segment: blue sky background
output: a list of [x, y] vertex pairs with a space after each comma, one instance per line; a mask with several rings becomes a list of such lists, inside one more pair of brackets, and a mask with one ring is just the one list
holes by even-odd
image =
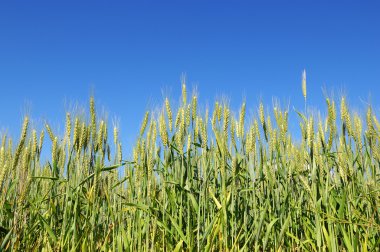
[[[33, 118], [35, 127], [41, 127], [43, 121], [48, 120], [57, 131], [63, 131], [65, 111], [72, 109], [76, 103], [87, 106], [89, 96], [94, 93], [99, 110], [107, 111], [111, 122], [113, 118], [119, 122], [124, 145], [128, 151], [135, 140], [145, 110], [157, 107], [167, 94], [176, 103], [179, 99], [181, 73], [187, 73], [188, 88], [197, 87], [201, 104], [212, 104], [215, 99], [223, 95], [229, 97], [232, 107], [237, 110], [243, 98], [247, 100], [248, 110], [253, 114], [260, 99], [271, 106], [273, 96], [284, 102], [303, 110], [303, 99], [301, 91], [301, 72], [305, 68], [307, 72], [309, 108], [324, 106], [323, 89], [337, 97], [342, 93], [348, 95], [351, 106], [361, 110], [369, 99], [379, 114], [380, 68], [380, 1], [158, 1], [14, 1], [0, 2], [0, 129], [6, 130], [12, 135], [18, 137], [23, 115], [28, 114]], [[297, 127], [297, 122], [292, 120], [293, 129]]]

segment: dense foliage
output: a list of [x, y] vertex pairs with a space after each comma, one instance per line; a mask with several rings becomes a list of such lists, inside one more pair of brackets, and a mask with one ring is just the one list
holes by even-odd
[[[123, 159], [117, 126], [113, 130], [113, 139], [109, 142], [107, 122], [98, 118], [93, 97], [90, 101], [89, 118], [67, 114], [65, 136], [58, 136], [48, 124], [41, 133], [30, 128], [28, 116], [24, 121], [19, 142], [14, 142], [5, 135], [1, 135], [0, 166], [0, 250], [11, 251], [238, 251], [288, 250], [377, 251], [380, 246], [380, 169], [380, 123], [369, 106], [364, 120], [357, 114], [350, 112], [344, 99], [340, 100], [340, 117], [333, 99], [326, 98], [328, 115], [323, 119], [311, 113], [293, 111], [299, 118], [302, 137], [294, 138], [294, 132], [288, 132], [288, 110], [275, 105], [270, 112], [260, 103], [256, 118], [247, 119], [245, 102], [235, 116], [226, 102], [216, 102], [211, 111], [199, 111], [196, 94], [187, 100], [186, 86], [183, 85], [182, 99], [178, 108], [172, 110], [169, 100], [165, 100], [158, 113], [146, 112], [131, 160]], [[46, 163], [41, 156], [41, 149], [51, 147], [51, 156]]]

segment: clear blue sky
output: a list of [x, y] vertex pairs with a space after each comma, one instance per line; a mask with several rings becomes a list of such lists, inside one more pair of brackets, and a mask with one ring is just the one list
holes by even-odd
[[247, 101], [248, 109], [251, 113], [261, 98], [270, 106], [273, 96], [302, 110], [304, 101], [301, 92], [301, 72], [305, 67], [308, 78], [308, 102], [312, 108], [324, 105], [322, 87], [338, 96], [342, 93], [347, 94], [352, 105], [361, 108], [370, 97], [378, 113], [380, 81], [380, 1], [159, 1], [8, 1], [0, 3], [0, 129], [7, 129], [13, 136], [18, 136], [22, 117], [26, 113], [36, 120], [35, 125], [40, 126], [42, 120], [47, 119], [56, 129], [63, 128], [65, 112], [76, 102], [86, 106], [90, 95], [94, 93], [98, 105], [108, 111], [110, 119], [118, 117], [125, 146], [133, 143], [145, 110], [154, 108], [161, 103], [164, 95], [169, 95], [175, 102], [179, 98], [181, 73], [187, 73], [189, 90], [196, 85], [202, 104], [212, 104], [215, 98], [221, 95], [227, 95], [236, 110], [244, 97]]

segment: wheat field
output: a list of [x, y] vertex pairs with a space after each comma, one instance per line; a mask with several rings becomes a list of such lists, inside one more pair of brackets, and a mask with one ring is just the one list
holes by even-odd
[[[141, 128], [131, 155], [123, 153], [118, 127], [109, 127], [106, 120], [98, 115], [93, 97], [90, 98], [88, 117], [78, 116], [67, 113], [64, 124], [65, 134], [60, 136], [47, 123], [41, 132], [31, 128], [28, 117], [24, 118], [19, 139], [15, 140], [5, 134], [1, 134], [0, 164], [0, 251], [379, 251], [380, 243], [380, 122], [370, 106], [363, 115], [351, 111], [344, 97], [338, 100], [326, 97], [327, 116], [323, 117], [306, 111], [306, 80], [302, 88], [305, 101], [305, 110], [284, 109], [279, 106], [266, 107], [262, 102], [251, 118], [246, 115], [246, 103], [242, 102], [240, 109], [234, 112], [226, 101], [216, 101], [211, 110], [200, 110], [197, 95], [189, 95], [183, 83], [181, 101], [177, 108], [171, 106], [172, 101], [166, 98], [159, 110], [142, 115]], [[299, 137], [288, 129], [290, 112], [299, 118]], [[42, 148], [48, 148], [49, 157], [41, 156]]]

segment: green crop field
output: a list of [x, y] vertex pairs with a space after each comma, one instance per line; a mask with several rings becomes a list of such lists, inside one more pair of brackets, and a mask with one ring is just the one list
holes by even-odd
[[[303, 88], [305, 107], [298, 110], [275, 106], [268, 108], [261, 103], [258, 108], [250, 108], [258, 116], [246, 117], [246, 105], [243, 100], [239, 111], [231, 111], [228, 102], [217, 101], [211, 109], [199, 110], [197, 96], [188, 96], [183, 83], [181, 102], [177, 108], [171, 107], [170, 100], [166, 98], [159, 110], [141, 115], [142, 124], [139, 136], [129, 136], [137, 140], [132, 153], [122, 153], [118, 127], [110, 128], [104, 118], [99, 117], [95, 106], [94, 97], [90, 99], [88, 117], [66, 113], [65, 134], [59, 136], [49, 124], [40, 132], [30, 126], [28, 117], [24, 118], [20, 138], [15, 140], [1, 134], [0, 167], [0, 251], [379, 251], [380, 243], [380, 121], [370, 106], [363, 115], [351, 112], [344, 98], [337, 100], [326, 97], [327, 115], [323, 118], [307, 111], [305, 82]], [[297, 134], [288, 130], [289, 112], [299, 119], [300, 128]], [[51, 153], [48, 158], [41, 156], [41, 151], [45, 147]]]

